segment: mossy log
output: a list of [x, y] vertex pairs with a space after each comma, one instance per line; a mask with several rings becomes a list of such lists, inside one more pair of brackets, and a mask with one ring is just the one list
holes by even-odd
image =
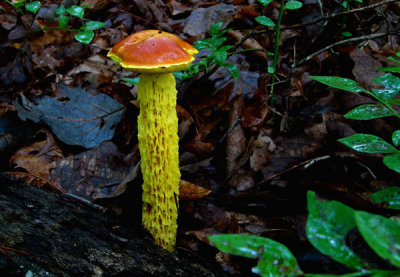
[[[0, 276], [7, 276], [164, 276], [223, 276], [218, 272], [214, 272], [192, 260], [176, 256], [154, 244], [149, 234], [143, 230], [140, 224], [133, 230], [124, 226], [111, 213], [58, 193], [50, 193], [46, 190], [14, 181], [0, 174]], [[5, 247], [27, 252], [24, 253], [8, 250]]]

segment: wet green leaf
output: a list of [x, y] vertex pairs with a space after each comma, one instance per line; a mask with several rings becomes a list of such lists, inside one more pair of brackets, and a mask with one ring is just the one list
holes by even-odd
[[262, 276], [274, 276], [278, 277], [291, 276], [298, 276], [302, 273], [297, 263], [296, 259], [287, 247], [273, 240], [259, 236], [235, 234], [228, 234], [224, 235], [216, 235], [208, 237], [211, 242], [214, 243], [219, 250], [225, 253], [250, 258], [259, 259], [257, 266], [252, 269], [253, 272]]
[[391, 67], [386, 67], [380, 68], [376, 71], [381, 72], [385, 72], [400, 73], [400, 66], [395, 66]]
[[389, 100], [396, 96], [400, 90], [400, 78], [397, 77], [389, 73], [388, 73], [374, 79], [373, 78], [373, 82], [383, 85], [386, 88], [382, 89], [374, 89], [372, 90], [376, 95], [385, 100]]
[[314, 192], [310, 191], [307, 194], [308, 203], [307, 206], [309, 212], [306, 225], [306, 231], [307, 237], [311, 244], [322, 253], [343, 264], [352, 269], [361, 269], [367, 265], [346, 245], [346, 234], [356, 226], [354, 218], [354, 210], [351, 208], [337, 201], [321, 201], [317, 199]]
[[361, 134], [357, 134], [344, 138], [337, 140], [342, 143], [356, 151], [366, 153], [396, 153], [397, 151], [395, 147], [387, 142], [381, 138], [374, 135], [359, 133]]
[[82, 19], [84, 15], [84, 9], [83, 7], [74, 5], [67, 9], [67, 12], [72, 15], [74, 16]]
[[345, 31], [341, 33], [344, 37], [351, 37], [352, 35], [353, 34], [347, 31]]
[[60, 5], [56, 10], [55, 13], [57, 16], [63, 14], [67, 12], [67, 11], [64, 5]]
[[381, 257], [385, 260], [389, 260], [394, 266], [400, 267], [400, 223], [394, 221], [379, 215], [372, 214], [362, 211], [357, 211], [355, 214], [355, 219], [359, 230], [364, 239], [373, 250]]
[[86, 31], [90, 30], [94, 30], [102, 28], [105, 26], [105, 23], [97, 21], [89, 21], [82, 25], [81, 30], [85, 30]]
[[69, 16], [63, 15], [62, 14], [59, 18], [59, 26], [62, 28], [66, 27], [69, 21]]
[[259, 16], [255, 18], [256, 21], [262, 25], [269, 27], [275, 27], [275, 23], [269, 18], [265, 16]]
[[26, 3], [25, 5], [25, 9], [33, 13], [35, 13], [40, 9], [41, 3], [40, 1], [34, 1], [32, 2]]
[[365, 89], [359, 85], [356, 81], [346, 78], [339, 77], [325, 76], [310, 76], [310, 78], [314, 80], [322, 83], [329, 86], [347, 91], [354, 92], [361, 92], [365, 91]]
[[301, 8], [302, 7], [302, 3], [299, 1], [293, 0], [291, 0], [287, 2], [284, 8], [288, 10], [296, 10]]
[[239, 71], [236, 65], [227, 63], [226, 63], [222, 65], [223, 67], [227, 68], [229, 72], [232, 77], [237, 78], [239, 77]]
[[346, 118], [358, 120], [367, 120], [384, 117], [388, 116], [392, 116], [395, 114], [388, 109], [386, 107], [373, 104], [368, 104], [364, 105], [361, 105], [352, 110], [343, 116]]
[[264, 6], [265, 6], [271, 3], [272, 2], [274, 1], [272, 0], [257, 0], [258, 2]]
[[80, 32], [75, 35], [75, 39], [80, 42], [84, 44], [89, 44], [92, 40], [94, 37], [94, 32], [90, 30], [86, 31]]
[[395, 146], [399, 146], [400, 144], [400, 130], [397, 130], [393, 132], [392, 137], [392, 141]]
[[213, 23], [215, 24], [211, 25], [209, 30], [210, 36], [215, 36], [218, 32], [218, 30], [222, 27], [223, 23], [224, 22], [216, 22], [218, 23]]
[[275, 71], [273, 66], [268, 66], [267, 69], [268, 73], [273, 74]]
[[219, 66], [222, 66], [225, 62], [228, 56], [228, 53], [225, 51], [221, 51], [219, 50], [215, 52], [215, 60]]
[[388, 204], [387, 208], [394, 209], [400, 209], [400, 187], [389, 187], [391, 188], [384, 189], [377, 192], [371, 194], [370, 196], [372, 200], [376, 203], [387, 202]]
[[[122, 80], [124, 80], [126, 82], [136, 85], [139, 83], [140, 77], [136, 77], [138, 78], [122, 78]], [[176, 73], [178, 73], [177, 71]]]
[[400, 153], [395, 153], [397, 154], [386, 155], [383, 159], [383, 163], [389, 168], [397, 172], [398, 173], [400, 173]]

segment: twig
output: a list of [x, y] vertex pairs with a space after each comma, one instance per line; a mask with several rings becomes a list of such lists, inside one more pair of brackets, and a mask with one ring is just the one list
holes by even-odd
[[385, 0], [371, 5], [360, 8], [352, 9], [337, 13], [333, 13], [329, 15], [319, 18], [315, 20], [289, 26], [285, 27], [282, 27], [282, 30], [293, 29], [299, 28], [302, 27], [309, 25], [315, 24], [319, 22], [335, 18], [336, 17], [347, 15], [349, 14], [361, 12], [366, 10], [375, 8], [392, 2], [397, 2], [400, 0]]
[[[337, 17], [349, 14], [361, 12], [366, 10], [371, 9], [390, 3], [400, 1], [398, 0], [385, 0], [371, 5], [360, 8], [345, 11], [337, 13], [330, 14], [330, 15], [319, 18], [315, 20], [310, 21], [298, 24], [295, 24], [290, 26], [282, 27], [281, 30], [282, 31], [289, 29], [294, 29], [314, 24]], [[255, 35], [267, 33], [269, 28], [257, 31], [253, 30], [252, 30], [245, 34], [241, 40], [234, 45], [233, 49], [235, 49], [240, 45], [246, 40], [251, 37]]]
[[356, 37], [351, 38], [339, 41], [325, 47], [309, 55], [301, 60], [297, 63], [292, 63], [292, 68], [293, 68], [309, 60], [323, 52], [328, 50], [336, 46], [344, 44], [351, 42], [361, 41], [366, 40], [373, 39], [389, 35], [400, 34], [400, 31], [395, 31], [397, 32], [381, 33], [373, 34], [364, 36]]

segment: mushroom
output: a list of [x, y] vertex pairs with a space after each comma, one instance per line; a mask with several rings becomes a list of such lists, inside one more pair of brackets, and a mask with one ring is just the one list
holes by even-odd
[[143, 195], [142, 222], [145, 228], [152, 234], [156, 243], [171, 252], [174, 250], [176, 238], [180, 173], [179, 166], [179, 155], [178, 120], [176, 110], [176, 98], [177, 92], [175, 78], [172, 72], [184, 70], [191, 64], [194, 59], [193, 55], [199, 52], [189, 44], [172, 34], [156, 30], [145, 30], [133, 34], [118, 42], [107, 55], [127, 70], [142, 73], [138, 86], [138, 99], [140, 107], [140, 113], [138, 119], [138, 131], [139, 149], [141, 156], [141, 169], [143, 177]]

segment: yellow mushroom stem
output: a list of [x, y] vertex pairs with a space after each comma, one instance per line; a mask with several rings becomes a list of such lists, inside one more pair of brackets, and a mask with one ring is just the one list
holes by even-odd
[[176, 238], [180, 173], [179, 166], [179, 155], [178, 120], [176, 110], [176, 97], [177, 93], [175, 79], [172, 73], [166, 73], [164, 74], [142, 74], [138, 86], [138, 99], [140, 106], [140, 113], [138, 119], [138, 131], [139, 149], [141, 156], [141, 167], [143, 178], [143, 202], [142, 221], [144, 226], [153, 236], [157, 244], [171, 252], [174, 250]]

